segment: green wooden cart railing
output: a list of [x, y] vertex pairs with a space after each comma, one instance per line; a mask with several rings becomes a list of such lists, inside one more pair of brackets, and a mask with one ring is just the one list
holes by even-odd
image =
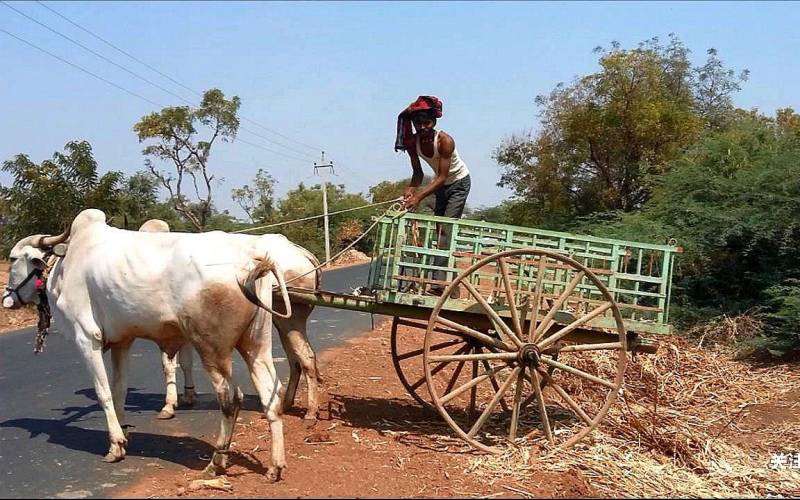
[[[651, 337], [670, 333], [669, 316], [671, 276], [680, 247], [619, 240], [476, 221], [390, 211], [380, 218], [367, 285], [353, 294], [337, 294], [319, 290], [289, 289], [294, 300], [320, 306], [356, 310], [392, 316], [391, 355], [398, 377], [411, 396], [423, 406], [435, 408], [456, 434], [478, 449], [497, 452], [502, 442], [516, 443], [521, 439], [541, 439], [544, 447], [572, 445], [598, 426], [622, 389], [629, 352], [654, 353], [658, 345]], [[435, 285], [445, 289], [433, 295]]]
[[[451, 219], [426, 215], [406, 214], [401, 217], [384, 217], [379, 226], [370, 271], [369, 286], [376, 291], [377, 300], [381, 302], [412, 305], [432, 308], [439, 297], [424, 294], [431, 284], [448, 284], [459, 273], [485, 256], [511, 249], [538, 248], [564, 254], [583, 264], [598, 276], [611, 292], [621, 311], [628, 330], [644, 333], [663, 334], [672, 333], [668, 321], [671, 279], [675, 255], [682, 249], [673, 245], [660, 245], [594, 237], [463, 219]], [[568, 283], [566, 271], [544, 281], [545, 293], [554, 297]], [[453, 229], [449, 248], [437, 249], [437, 224], [449, 224]], [[601, 294], [592, 284], [582, 284], [577, 287], [588, 301], [599, 299]], [[445, 305], [445, 309], [462, 310], [469, 307], [469, 302], [452, 300]], [[533, 278], [520, 276], [517, 285], [529, 291], [536, 284]], [[591, 326], [614, 327], [607, 318], [597, 318]], [[437, 270], [443, 271], [447, 277], [444, 281], [433, 280], [430, 275]], [[448, 259], [446, 266], [437, 266], [432, 263], [437, 255]], [[481, 277], [476, 274], [470, 278], [473, 283]]]

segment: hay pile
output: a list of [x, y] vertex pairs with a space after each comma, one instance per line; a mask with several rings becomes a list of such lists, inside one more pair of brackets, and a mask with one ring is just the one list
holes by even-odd
[[[797, 415], [800, 410], [795, 394], [800, 394], [800, 369], [791, 365], [754, 365], [699, 348], [681, 338], [667, 338], [662, 341], [657, 355], [639, 355], [628, 364], [623, 395], [611, 409], [600, 427], [572, 449], [541, 455], [535, 446], [510, 449], [502, 456], [473, 458], [468, 471], [493, 479], [513, 479], [523, 484], [535, 477], [535, 471], [566, 472], [579, 469], [600, 494], [614, 496], [657, 497], [749, 497], [770, 495], [785, 496], [800, 495], [800, 469], [770, 469], [770, 452], [800, 451], [800, 418], [759, 429], [755, 435], [736, 426], [748, 408], [768, 403]], [[597, 356], [592, 363], [611, 364], [611, 359]], [[579, 399], [586, 396], [578, 392], [574, 396]]]
[[370, 260], [369, 256], [353, 248], [348, 250], [331, 262], [334, 265], [340, 265], [367, 262]]

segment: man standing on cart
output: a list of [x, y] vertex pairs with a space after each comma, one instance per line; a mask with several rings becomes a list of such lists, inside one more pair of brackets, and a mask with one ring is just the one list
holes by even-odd
[[[398, 117], [395, 151], [405, 150], [409, 155], [413, 173], [411, 181], [404, 194], [404, 207], [410, 211], [415, 211], [423, 199], [434, 192], [436, 199], [434, 215], [459, 219], [462, 216], [471, 184], [468, 168], [457, 152], [454, 139], [444, 131], [436, 130], [437, 118], [442, 117], [442, 102], [434, 96], [419, 96], [417, 100], [410, 104]], [[449, 248], [451, 234], [451, 225], [444, 224], [439, 226], [438, 249]], [[418, 191], [424, 176], [421, 166], [420, 157], [434, 170], [434, 180]], [[439, 284], [434, 284], [429, 289], [429, 293], [440, 296], [445, 288]], [[437, 256], [432, 263], [436, 266], [447, 267], [447, 258]], [[444, 271], [434, 271], [433, 280], [445, 281], [446, 277]], [[412, 134], [412, 123], [416, 133]]]

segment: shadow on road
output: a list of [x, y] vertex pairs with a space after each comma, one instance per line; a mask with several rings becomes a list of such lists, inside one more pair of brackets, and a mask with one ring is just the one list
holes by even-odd
[[[128, 389], [125, 404], [125, 412], [153, 412], [158, 413], [164, 405], [165, 397], [164, 393], [153, 393], [137, 392], [141, 390], [135, 387]], [[207, 393], [199, 393], [195, 403], [190, 409], [196, 411], [217, 411], [219, 407], [216, 395]], [[258, 397], [251, 394], [245, 394], [241, 410], [261, 411], [261, 405]], [[89, 413], [102, 410], [98, 404], [87, 407], [66, 407], [61, 410], [65, 413], [85, 411]], [[96, 393], [91, 387], [75, 391], [75, 395], [82, 395], [93, 401], [97, 401]], [[178, 409], [189, 409], [186, 405], [180, 404]]]
[[[101, 430], [82, 428], [79, 423], [87, 417], [95, 417], [104, 420], [104, 416], [93, 389], [87, 388], [74, 392], [96, 402], [83, 406], [71, 406], [53, 409], [62, 413], [63, 418], [44, 419], [40, 418], [18, 418], [0, 422], [0, 428], [20, 429], [28, 432], [30, 440], [46, 434], [48, 443], [58, 445], [76, 451], [96, 455], [99, 464], [108, 450], [108, 433], [104, 424]], [[133, 427], [129, 434], [129, 446], [126, 453], [130, 457], [156, 458], [177, 464], [198, 471], [204, 468], [213, 453], [213, 436], [209, 436], [209, 442], [180, 433], [175, 435], [139, 432]], [[126, 400], [126, 412], [152, 413], [153, 420], [164, 404], [164, 394], [138, 392], [137, 388], [130, 388]], [[218, 405], [215, 395], [201, 393], [192, 411], [218, 411]], [[238, 457], [233, 460], [257, 473], [264, 473], [266, 467], [250, 457]], [[260, 402], [256, 396], [246, 395], [242, 409], [260, 411]], [[191, 429], [190, 412], [184, 412], [188, 425], [180, 428]], [[182, 417], [178, 412], [177, 419]]]

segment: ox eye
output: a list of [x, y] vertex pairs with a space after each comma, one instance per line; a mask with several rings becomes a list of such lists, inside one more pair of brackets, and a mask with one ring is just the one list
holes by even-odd
[[16, 258], [9, 258], [9, 262], [12, 264], [18, 259]]

